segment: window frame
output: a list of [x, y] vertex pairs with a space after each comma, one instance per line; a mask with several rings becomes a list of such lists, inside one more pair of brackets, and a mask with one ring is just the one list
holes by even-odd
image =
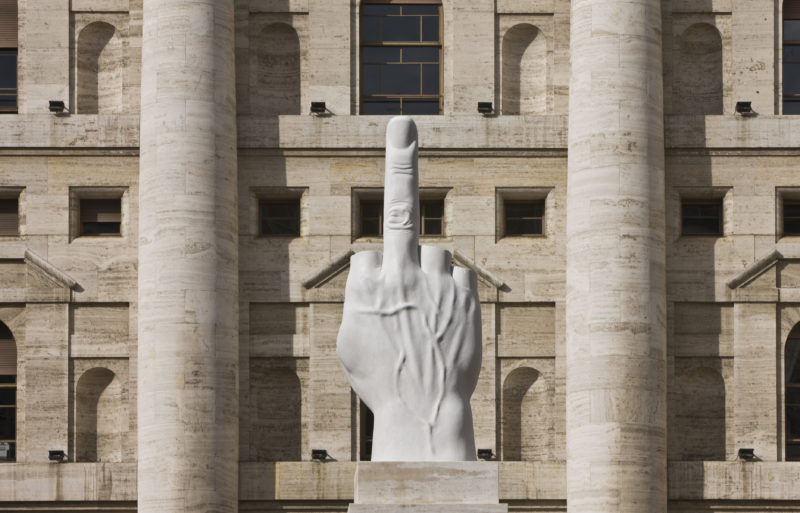
[[[781, 109], [781, 114], [786, 115], [800, 115], [800, 85], [795, 93], [787, 95], [785, 91], [786, 75], [786, 66], [787, 62], [785, 53], [786, 47], [796, 48], [798, 53], [800, 53], [800, 39], [796, 40], [792, 40], [786, 39], [786, 21], [797, 21], [800, 26], [800, 1], [794, 0], [785, 0], [781, 10], [781, 49], [780, 53], [781, 67], [781, 83], [780, 87]], [[798, 104], [797, 113], [786, 113], [786, 103]], [[800, 57], [798, 60], [789, 62], [792, 64], [797, 64], [800, 69]], [[800, 81], [800, 75], [797, 80]]]
[[[712, 237], [716, 238], [724, 236], [724, 206], [722, 198], [712, 198], [698, 199], [681, 198], [680, 219], [681, 237]], [[685, 230], [685, 219], [696, 219], [701, 220], [714, 219], [713, 216], [687, 216], [685, 212], [687, 206], [712, 206], [716, 207], [718, 215], [716, 216], [717, 224], [717, 229], [715, 232], [701, 233], [687, 233]]]
[[[301, 236], [302, 230], [302, 212], [301, 197], [262, 197], [258, 199], [257, 233], [259, 238], [297, 238]], [[297, 222], [297, 230], [290, 233], [265, 233], [264, 226], [264, 206], [268, 203], [279, 205], [291, 205], [296, 208], [297, 212], [296, 220]], [[274, 217], [274, 219], [284, 219], [291, 220], [295, 219], [294, 217]]]
[[[550, 205], [550, 195], [554, 188], [550, 187], [500, 187], [495, 189], [495, 197], [496, 205], [495, 209], [496, 221], [496, 241], [504, 239], [512, 240], [546, 238], [549, 230], [548, 222]], [[507, 224], [508, 224], [507, 205], [520, 204], [522, 203], [541, 204], [543, 214], [536, 219], [541, 219], [541, 233], [508, 233]]]
[[[70, 241], [81, 240], [85, 241], [94, 240], [108, 241], [109, 239], [122, 238], [126, 236], [127, 200], [128, 186], [112, 186], [90, 187], [78, 186], [70, 188]], [[88, 234], [84, 233], [81, 211], [81, 204], [83, 200], [118, 200], [120, 204], [120, 224], [119, 233]]]
[[[370, 0], [361, 3], [359, 13], [359, 44], [358, 48], [359, 74], [359, 86], [358, 94], [360, 115], [442, 115], [444, 108], [444, 97], [443, 93], [444, 77], [444, 68], [443, 7], [441, 1], [431, 0]], [[376, 94], [368, 95], [364, 94], [365, 78], [365, 65], [374, 63], [366, 63], [363, 57], [364, 48], [371, 48], [404, 47], [433, 47], [438, 48], [439, 57], [438, 62], [438, 71], [439, 93], [435, 95], [425, 95], [422, 90], [422, 71], [420, 71], [420, 95], [394, 94]], [[435, 43], [427, 41], [409, 41], [399, 42], [393, 41], [365, 42], [364, 34], [365, 20], [366, 16], [363, 12], [366, 5], [425, 5], [438, 6], [438, 30], [439, 40]], [[368, 114], [363, 111], [368, 99], [400, 99], [400, 111], [395, 114]], [[403, 106], [405, 99], [427, 99], [437, 98], [439, 106], [437, 114], [417, 114], [404, 112]]]
[[6, 98], [13, 101], [14, 106], [2, 106], [0, 103], [0, 114], [16, 114], [19, 110], [19, 48], [18, 39], [19, 9], [17, 0], [0, 0], [0, 11], [4, 16], [0, 20], [0, 55], [0, 59], [4, 59], [7, 56], [13, 56], [14, 64], [14, 88], [0, 88], [0, 98]]

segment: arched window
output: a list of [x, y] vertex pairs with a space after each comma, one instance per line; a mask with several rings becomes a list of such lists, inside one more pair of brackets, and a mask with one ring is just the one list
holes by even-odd
[[16, 395], [17, 389], [16, 381], [17, 373], [17, 352], [16, 345], [10, 330], [4, 324], [0, 322], [0, 461], [14, 461], [16, 454], [16, 407], [17, 399]]
[[784, 0], [783, 10], [783, 114], [800, 114], [800, 0]]
[[786, 443], [785, 456], [786, 461], [800, 461], [800, 329], [796, 326], [786, 342], [785, 355], [785, 436]]
[[0, 0], [0, 113], [17, 113], [17, 66], [18, 44], [17, 40], [18, 28], [18, 13], [17, 0]]
[[441, 16], [441, 5], [433, 0], [428, 4], [395, 2], [390, 0], [376, 1], [361, 4], [361, 113], [378, 115], [405, 114], [440, 114], [442, 101], [441, 86], [442, 41]]

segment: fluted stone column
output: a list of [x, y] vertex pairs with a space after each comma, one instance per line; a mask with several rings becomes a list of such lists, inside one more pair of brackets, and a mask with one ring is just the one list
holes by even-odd
[[234, 62], [234, 0], [144, 0], [143, 21], [139, 246], [138, 339], [138, 513], [221, 513], [237, 511], [238, 410], [237, 186]]
[[567, 224], [567, 503], [569, 512], [660, 513], [666, 512], [666, 353], [664, 171], [661, 26], [660, 0], [572, 0], [571, 29], [571, 66]]

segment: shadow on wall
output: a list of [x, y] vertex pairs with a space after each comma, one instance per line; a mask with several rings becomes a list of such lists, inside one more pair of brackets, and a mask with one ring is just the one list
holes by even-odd
[[120, 383], [113, 372], [104, 368], [94, 368], [83, 374], [76, 384], [76, 415], [75, 424], [76, 462], [122, 462], [122, 409], [123, 401]]
[[677, 433], [673, 439], [676, 445], [670, 452], [673, 459], [684, 460], [724, 461], [726, 457], [725, 385], [720, 371], [709, 367], [698, 367], [680, 375], [676, 368], [676, 392], [673, 397], [674, 401], [675, 417], [671, 429]]
[[698, 23], [688, 27], [680, 37], [678, 59], [675, 65], [675, 88], [673, 96], [674, 106], [673, 111], [678, 114], [707, 115], [723, 114], [723, 59], [721, 34], [716, 27], [706, 23]]
[[251, 358], [250, 371], [250, 390], [252, 407], [250, 411], [252, 418], [250, 456], [250, 461], [300, 461], [302, 446], [302, 401], [301, 382], [298, 376], [297, 362], [292, 358]]
[[77, 44], [77, 112], [81, 114], [101, 114], [121, 111], [122, 105], [122, 79], [124, 63], [122, 45], [113, 26], [104, 22], [95, 22], [86, 26], [79, 34]]
[[550, 395], [546, 381], [539, 371], [528, 367], [522, 367], [510, 372], [503, 385], [502, 410], [502, 461], [527, 461], [548, 459], [547, 449], [550, 441], [549, 416], [553, 410]]
[[301, 111], [301, 50], [299, 36], [294, 28], [284, 23], [272, 23], [265, 26], [251, 43], [254, 52], [253, 87], [250, 96], [250, 114], [256, 116], [299, 115]]
[[527, 23], [521, 23], [510, 28], [502, 38], [502, 113], [506, 115], [533, 114], [546, 114], [547, 60], [547, 47], [545, 37], [537, 27]]

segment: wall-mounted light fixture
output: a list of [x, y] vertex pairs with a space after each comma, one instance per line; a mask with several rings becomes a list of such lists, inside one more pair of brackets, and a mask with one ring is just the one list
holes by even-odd
[[740, 448], [738, 451], [738, 459], [745, 461], [755, 461], [756, 459], [753, 448]]
[[478, 102], [478, 112], [481, 114], [485, 115], [489, 115], [493, 113], [493, 103], [491, 102]]
[[493, 459], [494, 455], [494, 454], [492, 449], [478, 449], [477, 451], [477, 455], [479, 459], [484, 460], [489, 460]]
[[311, 108], [310, 110], [312, 114], [319, 115], [325, 114], [327, 111], [326, 102], [311, 102]]
[[746, 117], [752, 116], [756, 116], [757, 114], [752, 108], [751, 102], [747, 101], [737, 101], [735, 109], [736, 113]]
[[49, 112], [57, 114], [63, 113], [66, 109], [65, 102], [58, 100], [49, 100]]
[[61, 463], [66, 459], [66, 455], [65, 451], [61, 450], [48, 450], [48, 457], [50, 461], [55, 462]]
[[328, 459], [329, 456], [326, 449], [312, 449], [312, 460], [320, 461], [324, 461]]

